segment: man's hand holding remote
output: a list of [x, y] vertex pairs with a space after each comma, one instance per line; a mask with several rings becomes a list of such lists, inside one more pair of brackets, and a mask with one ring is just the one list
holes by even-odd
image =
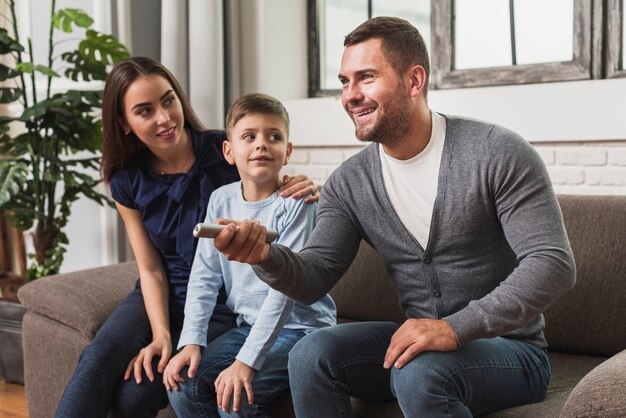
[[264, 261], [268, 258], [270, 250], [270, 244], [266, 242], [266, 238], [267, 232], [265, 227], [257, 223], [247, 220], [240, 222], [218, 218], [215, 224], [227, 226], [215, 236], [214, 241], [215, 246], [219, 251], [223, 253], [228, 260], [251, 264], [258, 264]]

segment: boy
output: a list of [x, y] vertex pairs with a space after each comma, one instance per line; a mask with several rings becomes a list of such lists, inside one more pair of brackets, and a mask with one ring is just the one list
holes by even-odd
[[[180, 351], [169, 363], [164, 372], [164, 381], [171, 403], [179, 417], [224, 415], [262, 416], [267, 405], [288, 389], [287, 359], [291, 347], [305, 335], [318, 328], [335, 324], [335, 306], [328, 294], [318, 302], [309, 306], [297, 304], [259, 280], [249, 265], [229, 261], [215, 249], [212, 239], [200, 239], [189, 281], [184, 324], [178, 347]], [[224, 156], [229, 163], [236, 165], [242, 181], [217, 189], [210, 198], [205, 222], [214, 222], [218, 219], [252, 219], [278, 231], [277, 242], [297, 251], [302, 248], [314, 226], [316, 205], [306, 203], [302, 200], [286, 199], [278, 196], [279, 172], [288, 161], [293, 146], [288, 139], [289, 117], [283, 105], [272, 97], [261, 94], [250, 94], [240, 98], [231, 106], [226, 119], [227, 140], [223, 145]], [[206, 338], [209, 321], [222, 283], [227, 291], [227, 305], [237, 316], [237, 326], [207, 345]], [[247, 402], [241, 402], [242, 392], [246, 394]], [[187, 366], [189, 371], [180, 373]]]

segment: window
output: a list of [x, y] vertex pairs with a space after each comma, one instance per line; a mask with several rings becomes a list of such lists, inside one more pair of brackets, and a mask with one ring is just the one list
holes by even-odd
[[434, 0], [430, 1], [338, 0], [309, 0], [309, 96], [336, 95], [339, 88], [336, 78], [343, 48], [343, 37], [368, 17], [383, 15], [400, 16], [412, 22], [420, 31], [431, 47], [431, 88], [438, 89], [576, 80], [600, 78], [626, 77], [625, 61], [624, 0]]
[[[591, 66], [592, 24], [592, 2], [588, 0], [474, 0], [475, 4], [469, 4], [469, 0], [442, 0], [433, 3], [433, 19], [437, 25], [433, 61], [433, 84], [438, 88], [448, 88], [530, 83], [587, 79], [592, 78]], [[482, 53], [478, 50], [493, 52], [489, 54]], [[484, 28], [491, 28], [490, 32]]]
[[343, 51], [343, 38], [365, 20], [371, 17], [387, 15], [396, 16], [401, 16], [420, 29], [426, 43], [430, 46], [430, 0], [308, 0], [309, 54], [309, 96], [335, 95], [340, 91], [340, 84], [337, 77], [339, 72], [340, 62]]

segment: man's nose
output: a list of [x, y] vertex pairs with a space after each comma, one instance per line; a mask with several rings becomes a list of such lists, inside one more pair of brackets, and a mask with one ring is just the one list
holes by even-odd
[[343, 89], [342, 94], [344, 104], [346, 104], [363, 100], [363, 95], [360, 88], [357, 83], [350, 83]]

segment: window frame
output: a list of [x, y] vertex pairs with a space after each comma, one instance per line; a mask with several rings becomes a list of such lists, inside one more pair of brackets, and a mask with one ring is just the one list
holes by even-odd
[[[573, 61], [471, 69], [453, 69], [454, 42], [452, 21], [453, 17], [453, 0], [431, 0], [431, 63], [430, 86], [431, 90], [528, 84], [537, 83], [626, 77], [626, 64], [622, 62], [621, 51], [626, 45], [622, 45], [621, 30], [624, 18], [623, 13], [625, 0], [574, 0], [574, 24]], [[318, 0], [307, 0], [308, 58], [308, 97], [336, 96], [342, 93], [340, 89], [321, 89], [321, 79], [318, 14]]]
[[605, 78], [621, 78], [626, 77], [626, 62], [623, 62], [622, 50], [626, 47], [623, 43], [622, 32], [624, 30], [624, 0], [606, 0], [607, 4], [606, 28], [605, 61], [606, 65], [604, 74]]
[[431, 85], [436, 89], [444, 89], [537, 83], [560, 81], [570, 81], [597, 78], [599, 67], [595, 67], [594, 50], [600, 45], [596, 43], [598, 36], [593, 30], [597, 25], [592, 23], [593, 17], [602, 17], [600, 1], [594, 0], [574, 0], [573, 61], [544, 63], [469, 69], [454, 69], [453, 0], [434, 0], [431, 4], [431, 26], [434, 30], [432, 34], [431, 75]]

